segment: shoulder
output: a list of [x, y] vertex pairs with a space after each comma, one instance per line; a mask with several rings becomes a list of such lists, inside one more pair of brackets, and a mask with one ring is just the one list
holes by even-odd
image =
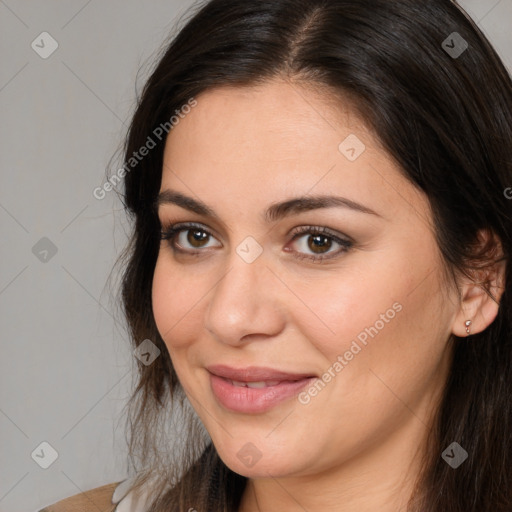
[[112, 483], [83, 492], [66, 498], [38, 510], [37, 512], [137, 512], [141, 509], [132, 506], [132, 500], [129, 492], [132, 482], [131, 478], [123, 481]]

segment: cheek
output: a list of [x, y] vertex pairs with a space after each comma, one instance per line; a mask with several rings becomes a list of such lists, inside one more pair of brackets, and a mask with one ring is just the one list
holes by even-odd
[[164, 255], [158, 258], [154, 274], [152, 286], [152, 305], [154, 317], [158, 330], [170, 353], [174, 350], [187, 346], [193, 338], [197, 336], [197, 330], [202, 324], [199, 319], [208, 289], [198, 271], [193, 275], [178, 271]]
[[298, 296], [305, 299], [307, 310], [302, 303], [299, 309], [302, 313], [295, 316], [294, 320], [306, 338], [324, 356], [326, 365], [331, 365], [341, 356], [350, 361], [351, 373], [357, 368], [380, 367], [385, 363], [397, 376], [396, 369], [406, 363], [409, 369], [434, 362], [440, 356], [447, 333], [443, 330], [448, 323], [449, 308], [443, 308], [443, 298], [440, 292], [440, 275], [429, 271], [438, 264], [434, 258], [421, 264], [412, 265], [410, 261], [400, 257], [373, 258], [373, 262], [364, 266], [364, 273], [350, 270], [343, 272], [343, 278], [336, 276], [319, 278], [317, 282], [306, 280], [296, 288]]
[[352, 271], [339, 271], [331, 276], [321, 276], [316, 283], [309, 280], [303, 280], [301, 284], [297, 283], [297, 295], [303, 298], [307, 308], [301, 303], [296, 310], [302, 312], [295, 316], [295, 321], [301, 325], [301, 329], [313, 345], [326, 356], [331, 363], [341, 354], [350, 349], [352, 342], [358, 338], [362, 343], [369, 335], [366, 330], [376, 323], [379, 330], [386, 330], [397, 315], [396, 309], [401, 309], [396, 304], [401, 299], [400, 283], [396, 279], [392, 282], [383, 278], [382, 265], [376, 271], [371, 273], [368, 268], [364, 274]]
[[343, 359], [342, 377], [336, 384], [340, 401], [355, 404], [363, 400], [373, 404], [375, 414], [386, 415], [402, 403], [416, 404], [433, 383], [438, 380], [436, 376], [445, 353], [450, 311], [440, 290], [441, 283], [439, 273], [433, 272], [425, 279], [426, 272], [404, 265], [402, 272], [393, 272], [373, 281], [371, 286], [365, 292], [353, 291], [352, 298], [358, 297], [361, 301], [354, 305], [350, 300], [343, 302], [341, 311], [345, 312], [337, 323], [339, 336], [337, 345], [329, 347], [331, 365], [340, 354]]

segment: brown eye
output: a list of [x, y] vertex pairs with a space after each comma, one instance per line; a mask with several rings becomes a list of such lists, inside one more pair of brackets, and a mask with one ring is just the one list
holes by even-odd
[[313, 252], [321, 254], [326, 251], [330, 249], [332, 245], [330, 238], [324, 235], [309, 235], [307, 242], [308, 248], [310, 248]]
[[[194, 253], [193, 249], [200, 249], [212, 247], [209, 240], [215, 240], [214, 236], [209, 231], [202, 227], [197, 225], [183, 224], [179, 225], [164, 226], [161, 231], [160, 238], [168, 242], [172, 249], [183, 253], [187, 252]], [[217, 247], [222, 245], [218, 244]]]
[[295, 247], [294, 251], [299, 259], [306, 258], [315, 261], [319, 261], [335, 257], [350, 250], [353, 246], [353, 242], [347, 239], [342, 238], [342, 236], [332, 233], [327, 228], [315, 226], [307, 226], [296, 229], [293, 241]]
[[208, 239], [210, 235], [202, 229], [188, 229], [183, 231], [188, 233], [186, 237], [188, 243], [192, 246], [197, 248], [201, 248], [203, 243]]
[[177, 250], [185, 251], [195, 249], [202, 249], [211, 247], [216, 245], [209, 243], [214, 239], [213, 235], [204, 229], [199, 227], [183, 227], [181, 228], [177, 228], [173, 237], [173, 245], [177, 246]]

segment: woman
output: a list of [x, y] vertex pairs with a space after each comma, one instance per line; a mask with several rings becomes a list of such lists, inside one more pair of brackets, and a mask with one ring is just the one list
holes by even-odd
[[[303, 510], [418, 512], [512, 510], [512, 328], [509, 267], [512, 233], [512, 81], [487, 39], [459, 6], [447, 0], [261, 0], [213, 0], [200, 7], [168, 47], [145, 86], [127, 138], [123, 175], [125, 207], [135, 222], [123, 280], [123, 302], [140, 368], [140, 382], [131, 400], [131, 453], [140, 460], [137, 477], [118, 486], [111, 502], [117, 511], [219, 511], [260, 512]], [[182, 425], [186, 425], [172, 449], [167, 435]]]

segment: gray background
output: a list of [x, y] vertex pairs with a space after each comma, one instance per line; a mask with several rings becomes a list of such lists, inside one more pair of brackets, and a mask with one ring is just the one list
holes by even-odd
[[[127, 223], [116, 195], [110, 191], [102, 201], [93, 197], [92, 190], [104, 182], [105, 168], [122, 139], [134, 103], [137, 72], [139, 89], [155, 54], [191, 1], [91, 0], [46, 1], [0, 0], [0, 40], [1, 54], [0, 81], [0, 226], [2, 237], [0, 248], [0, 321], [2, 337], [0, 368], [0, 512], [30, 512], [72, 494], [127, 477], [122, 411], [133, 383], [132, 370], [134, 362], [118, 308], [110, 290], [116, 291], [116, 272], [107, 284], [114, 262], [126, 242]], [[466, 0], [462, 2], [493, 43], [512, 71], [512, 0]], [[58, 49], [44, 60], [30, 45], [45, 30], [58, 42]], [[58, 452], [58, 458], [45, 470], [34, 461], [49, 462], [50, 449], [38, 446], [46, 440]], [[50, 44], [46, 38], [39, 52], [48, 51]], [[47, 238], [58, 251], [53, 255], [48, 241], [41, 238]]]

